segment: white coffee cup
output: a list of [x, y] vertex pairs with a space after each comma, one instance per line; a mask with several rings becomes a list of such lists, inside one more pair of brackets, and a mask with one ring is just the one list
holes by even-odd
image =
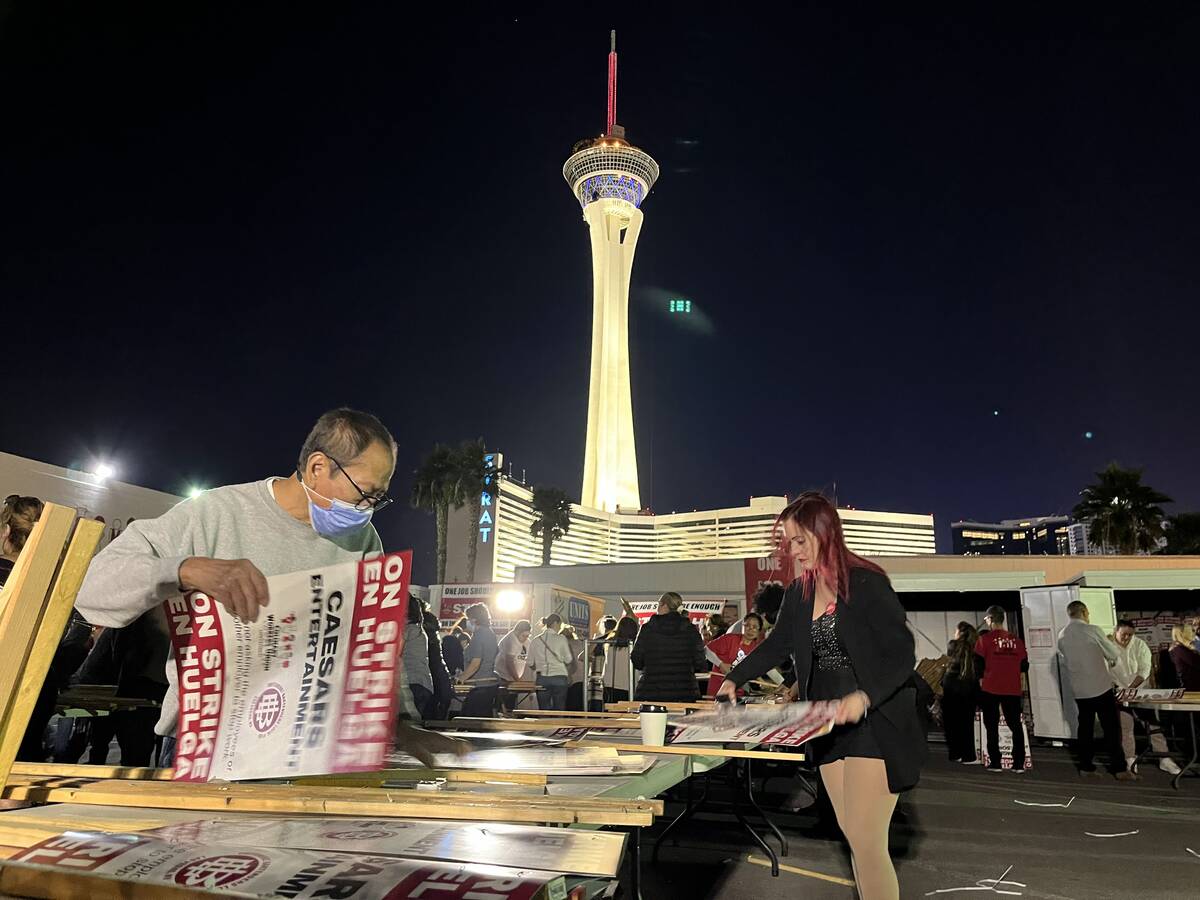
[[646, 746], [664, 746], [665, 740], [668, 713], [665, 707], [651, 704], [645, 704], [640, 709], [639, 714], [642, 742]]

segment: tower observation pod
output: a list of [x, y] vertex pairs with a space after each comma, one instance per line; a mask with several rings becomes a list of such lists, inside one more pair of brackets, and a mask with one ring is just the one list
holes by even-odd
[[564, 178], [581, 206], [590, 234], [593, 271], [593, 329], [585, 459], [581, 505], [610, 512], [641, 510], [632, 409], [628, 341], [629, 288], [634, 256], [643, 219], [640, 206], [661, 173], [655, 159], [625, 140], [624, 129], [616, 123], [616, 88], [617, 60], [615, 30], [608, 59], [608, 112], [605, 134], [578, 142], [563, 168]]

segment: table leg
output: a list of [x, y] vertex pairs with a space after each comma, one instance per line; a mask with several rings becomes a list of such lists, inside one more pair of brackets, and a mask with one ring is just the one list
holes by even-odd
[[629, 828], [629, 843], [628, 852], [630, 860], [630, 895], [633, 900], [641, 900], [640, 884], [641, 876], [641, 835], [642, 829], [639, 825]]
[[660, 846], [668, 835], [679, 825], [693, 817], [697, 810], [701, 809], [708, 798], [709, 784], [709, 775], [705, 772], [704, 779], [704, 786], [699, 803], [693, 803], [693, 780], [690, 776], [686, 782], [687, 799], [685, 809], [678, 814], [659, 835], [656, 839], [652, 854], [653, 863], [657, 863]]
[[[741, 806], [741, 796], [737, 782], [737, 776], [735, 774], [733, 788], [733, 811], [736, 818], [745, 830], [763, 850], [770, 859], [772, 876], [778, 877], [780, 871], [778, 857], [774, 850], [754, 828], [744, 815]], [[735, 760], [735, 763], [749, 763], [749, 760]]]
[[788, 856], [788, 844], [786, 838], [764, 811], [758, 803], [754, 793], [754, 784], [752, 772], [752, 760], [746, 759], [745, 771], [746, 794], [750, 804], [755, 811], [762, 819], [775, 835], [780, 844], [782, 857]]
[[1179, 791], [1179, 783], [1184, 774], [1196, 765], [1198, 755], [1197, 740], [1195, 722], [1196, 713], [1188, 712], [1187, 714], [1189, 722], [1191, 741], [1191, 759], [1181, 768], [1179, 773], [1174, 776], [1172, 783], [1174, 789]]

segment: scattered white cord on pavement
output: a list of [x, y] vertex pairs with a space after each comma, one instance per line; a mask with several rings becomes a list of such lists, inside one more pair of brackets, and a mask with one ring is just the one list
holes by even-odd
[[934, 890], [926, 893], [925, 896], [971, 891], [984, 891], [1002, 895], [1023, 896], [1022, 891], [1001, 890], [1000, 886], [1025, 888], [1027, 884], [1005, 879], [1014, 866], [1010, 865], [998, 879], [981, 879], [972, 886]]
[[1073, 795], [1067, 803], [1046, 803], [1015, 800], [1013, 802], [1019, 805], [1034, 807], [1053, 808], [1069, 808], [1075, 798]]
[[1191, 848], [1186, 848], [1185, 846], [1186, 851], [1190, 854], [1200, 859], [1200, 853], [1199, 853]]
[[1112, 838], [1136, 835], [1140, 833], [1140, 829], [1127, 832], [1119, 833], [1100, 833], [1084, 832], [1086, 836], [1097, 838]]

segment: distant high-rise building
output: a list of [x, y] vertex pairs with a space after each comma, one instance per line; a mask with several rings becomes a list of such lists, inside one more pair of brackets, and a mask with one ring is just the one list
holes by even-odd
[[1023, 519], [1010, 519], [995, 523], [968, 521], [955, 522], [951, 525], [953, 554], [959, 555], [1072, 555], [1070, 531], [1072, 521], [1066, 516], [1046, 516]]

